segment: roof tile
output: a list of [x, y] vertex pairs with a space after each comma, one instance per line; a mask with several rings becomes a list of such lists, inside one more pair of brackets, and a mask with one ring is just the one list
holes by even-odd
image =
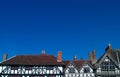
[[1, 63], [0, 64], [3, 65], [64, 65], [64, 63], [62, 62], [57, 62], [57, 58], [52, 55], [40, 54], [42, 55], [26, 55], [16, 56], [12, 58]]

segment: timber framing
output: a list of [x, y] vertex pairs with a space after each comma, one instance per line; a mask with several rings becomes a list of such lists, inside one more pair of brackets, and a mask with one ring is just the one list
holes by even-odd
[[96, 59], [96, 53], [95, 51], [89, 54], [89, 59], [87, 60], [82, 60], [84, 59], [78, 60], [77, 59], [76, 55], [73, 60], [62, 60], [62, 52], [58, 52], [58, 57], [52, 56], [54, 55], [49, 55], [45, 54], [45, 51], [42, 51], [42, 54], [36, 55], [21, 55], [15, 56], [9, 59], [5, 59], [7, 58], [7, 55], [5, 53], [3, 62], [0, 63], [0, 77], [120, 77], [120, 50], [118, 50], [112, 49], [111, 45], [107, 45], [109, 46], [105, 49], [105, 53], [97, 60]]
[[10, 66], [6, 65], [8, 66], [3, 66], [2, 64], [1, 69], [1, 74], [0, 72], [1, 77], [4, 76], [2, 77], [9, 76], [7, 77], [12, 76], [43, 76], [43, 77], [47, 76], [62, 77], [64, 76], [64, 73], [62, 67], [64, 66], [61, 65], [56, 66], [58, 65], [55, 66], [43, 66], [45, 65], [39, 66], [26, 66], [28, 65], [24, 66], [12, 66], [14, 65]]

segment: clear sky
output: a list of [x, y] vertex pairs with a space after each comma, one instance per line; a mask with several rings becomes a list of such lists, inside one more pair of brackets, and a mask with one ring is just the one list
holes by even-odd
[[9, 58], [16, 55], [39, 54], [41, 54], [41, 50], [46, 50], [47, 55], [48, 54], [52, 54], [56, 56], [58, 51], [61, 50], [63, 54], [63, 59], [65, 60], [69, 59], [72, 60], [74, 55], [75, 54], [76, 54], [78, 59], [82, 58], [87, 59], [88, 57], [88, 52], [91, 52], [92, 50], [96, 50], [98, 59], [105, 51], [106, 46], [107, 47], [108, 43], [111, 43], [112, 47], [115, 48], [120, 48], [120, 0], [0, 0], [0, 60], [1, 62], [4, 53], [7, 53]]

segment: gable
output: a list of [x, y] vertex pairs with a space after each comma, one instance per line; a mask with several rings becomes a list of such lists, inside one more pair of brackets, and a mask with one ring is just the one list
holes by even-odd
[[98, 67], [101, 68], [101, 71], [115, 71], [116, 67], [117, 69], [118, 67], [113, 60], [112, 58], [111, 60], [111, 56], [110, 58], [108, 55], [104, 57], [100, 63]]
[[113, 56], [109, 50], [109, 53], [107, 52], [100, 58], [96, 64], [96, 68], [98, 68], [103, 61], [110, 61], [114, 63], [117, 68], [119, 68], [117, 63], [114, 59]]
[[88, 62], [85, 62], [80, 70], [80, 73], [93, 73], [93, 69], [86, 63]]
[[78, 73], [78, 71], [74, 64], [75, 63], [70, 62], [67, 66], [65, 70], [65, 73]]

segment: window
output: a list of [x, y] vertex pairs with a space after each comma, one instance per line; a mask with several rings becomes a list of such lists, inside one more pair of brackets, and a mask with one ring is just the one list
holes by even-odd
[[16, 76], [12, 75], [14, 76], [8, 76], [11, 77], [22, 77], [20, 76]]
[[16, 66], [11, 66], [11, 70], [18, 70], [18, 67]]
[[73, 68], [69, 68], [68, 72], [69, 70], [69, 73], [75, 73], [75, 69]]
[[32, 70], [32, 67], [25, 67], [26, 70]]
[[46, 70], [53, 70], [53, 67], [46, 67]]
[[100, 76], [103, 77], [117, 77], [115, 76]]
[[48, 76], [51, 77], [56, 77], [54, 76]]
[[115, 64], [111, 61], [104, 61], [101, 63], [101, 67], [102, 71], [115, 71]]
[[90, 71], [89, 67], [85, 67], [84, 69], [84, 73], [89, 73]]

